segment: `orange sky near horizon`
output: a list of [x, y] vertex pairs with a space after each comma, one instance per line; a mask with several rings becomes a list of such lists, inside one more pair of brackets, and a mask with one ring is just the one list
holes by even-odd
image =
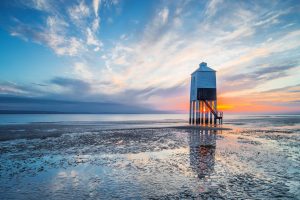
[[[238, 114], [245, 113], [254, 113], [252, 114], [261, 113], [276, 113], [280, 114], [281, 113], [285, 113], [300, 112], [300, 109], [295, 109], [294, 107], [278, 106], [273, 105], [257, 104], [252, 104], [250, 101], [248, 102], [235, 101], [227, 102], [227, 100], [223, 100], [225, 101], [219, 101], [218, 104], [218, 111], [222, 111], [225, 113], [240, 113]], [[187, 102], [181, 102], [183, 103], [175, 104], [172, 106], [164, 107], [167, 108], [165, 109], [178, 111], [184, 113], [188, 113], [189, 111], [189, 103]]]
[[[270, 91], [258, 93], [249, 93], [249, 95], [231, 96], [229, 97], [230, 93], [226, 94], [219, 94], [218, 99], [218, 110], [227, 113], [254, 113], [252, 114], [261, 113], [295, 113], [300, 112], [300, 107], [298, 108], [290, 102], [298, 102], [298, 92], [300, 89], [300, 85], [295, 87], [288, 88], [283, 91], [282, 90], [274, 91]], [[166, 104], [164, 104], [163, 109], [168, 110], [173, 110], [185, 113], [189, 113], [189, 100], [188, 95], [165, 100]]]

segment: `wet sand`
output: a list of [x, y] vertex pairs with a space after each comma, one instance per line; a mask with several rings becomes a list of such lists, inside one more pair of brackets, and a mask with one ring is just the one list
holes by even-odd
[[[29, 124], [24, 124], [4, 125], [0, 125], [0, 141], [3, 141], [19, 139], [43, 139], [49, 137], [58, 137], [62, 135], [77, 132], [94, 132], [106, 130], [121, 130], [125, 131], [135, 129], [145, 129], [149, 128], [154, 129], [159, 129], [162, 127], [148, 127], [144, 123], [141, 128], [124, 128], [123, 126], [109, 127], [104, 127], [93, 123], [93, 125], [85, 124], [80, 123], [79, 125], [72, 124], [58, 123], [31, 123]], [[163, 128], [173, 128], [191, 130], [197, 129], [198, 130], [232, 130], [229, 128], [225, 128], [218, 125], [205, 126], [191, 125], [184, 125], [178, 124], [180, 125], [164, 125]]]
[[67, 125], [48, 123], [0, 126], [0, 199], [111, 199], [115, 198], [130, 199], [190, 199], [197, 198], [208, 199], [300, 199], [300, 175], [300, 139], [298, 130], [289, 129], [241, 128], [226, 129], [222, 128], [204, 128], [185, 126], [153, 128], [111, 129], [104, 130], [100, 127], [88, 125]]

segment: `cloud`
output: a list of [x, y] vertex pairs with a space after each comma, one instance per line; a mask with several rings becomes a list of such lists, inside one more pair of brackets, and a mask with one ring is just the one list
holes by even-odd
[[41, 26], [36, 28], [33, 28], [26, 24], [20, 22], [15, 28], [11, 30], [11, 35], [16, 36], [45, 45], [49, 46], [57, 55], [63, 55], [74, 56], [85, 50], [85, 46], [83, 45], [83, 41], [79, 38], [72, 36], [68, 35], [67, 30], [69, 24], [61, 19], [54, 17], [48, 17], [45, 26]]
[[[283, 57], [283, 60], [288, 63], [292, 61], [292, 62], [296, 62], [300, 60], [296, 57], [298, 56], [294, 54], [294, 50], [300, 47], [300, 41], [297, 39], [300, 35], [300, 30], [295, 30], [297, 31], [292, 31], [287, 34], [284, 34], [279, 37], [277, 35], [276, 39], [263, 43], [256, 43], [252, 44], [252, 46], [240, 49], [236, 48], [235, 51], [241, 52], [235, 56], [235, 59], [229, 60], [226, 62], [222, 63], [223, 67], [222, 72], [221, 70], [222, 75], [230, 74], [233, 73], [238, 72], [241, 66], [246, 67], [252, 65], [260, 59], [264, 59], [268, 63], [273, 63], [274, 61], [281, 62], [279, 54], [285, 54], [286, 52], [290, 52], [289, 56], [289, 60], [286, 60], [286, 57]], [[269, 58], [272, 57], [272, 59]], [[258, 65], [258, 63], [255, 64]], [[266, 39], [267, 40], [270, 38]]]
[[75, 56], [83, 55], [91, 50], [94, 51], [99, 51], [103, 44], [96, 36], [96, 34], [100, 26], [100, 17], [91, 18], [90, 13], [90, 9], [88, 5], [86, 5], [85, 1], [80, 1], [74, 5], [68, 5], [66, 9], [61, 9], [61, 5], [54, 4], [50, 1], [40, 0], [24, 1], [26, 6], [41, 11], [45, 16], [33, 24], [14, 17], [13, 20], [14, 26], [9, 27], [12, 36], [19, 37], [27, 41], [32, 41], [50, 47], [57, 55], [74, 57]]
[[89, 80], [93, 78], [93, 76], [92, 72], [91, 72], [86, 64], [77, 62], [76, 64], [75, 62], [74, 70], [75, 74], [79, 77], [85, 80]]
[[104, 114], [111, 113], [127, 113], [125, 114], [132, 113], [161, 113], [161, 112], [150, 108], [144, 107], [137, 105], [129, 105], [118, 103], [94, 102], [85, 102], [70, 100], [69, 101], [63, 100], [57, 100], [46, 98], [29, 98], [10, 96], [11, 97], [4, 96], [0, 96], [0, 113], [24, 113], [28, 114], [35, 113], [106, 113]]
[[23, 90], [22, 88], [17, 86], [16, 84], [10, 83], [1, 83], [0, 86], [0, 94], [9, 94], [9, 95], [13, 94], [18, 95], [22, 95], [27, 94], [27, 91]]
[[224, 77], [225, 80], [229, 82], [236, 81], [242, 81], [249, 80], [249, 82], [253, 82], [257, 83], [262, 80], [265, 81], [278, 77], [282, 77], [287, 75], [286, 72], [289, 71], [289, 70], [297, 67], [297, 65], [287, 65], [285, 66], [276, 66], [262, 67], [255, 70], [256, 71], [241, 74], [237, 74], [229, 76]]
[[165, 7], [157, 10], [154, 17], [146, 26], [144, 30], [144, 34], [143, 37], [154, 42], [162, 36], [168, 31], [168, 29], [169, 9]]
[[95, 18], [92, 24], [92, 29], [95, 33], [99, 28], [100, 24], [100, 18], [97, 17], [96, 20]]
[[98, 17], [98, 11], [100, 3], [100, 0], [93, 0], [93, 5], [95, 16]]
[[30, 0], [22, 2], [29, 7], [42, 11], [51, 12], [53, 12], [54, 9], [52, 3], [51, 5], [50, 1], [46, 0]]
[[263, 92], [266, 93], [273, 93], [282, 92], [282, 91], [290, 93], [291, 92], [300, 93], [299, 87], [300, 89], [300, 84], [295, 84], [297, 85], [294, 85], [283, 87], [272, 89], [271, 89]]
[[218, 7], [223, 1], [224, 0], [210, 0], [212, 1], [208, 1], [206, 8], [205, 15], [208, 17], [212, 17], [216, 14]]
[[281, 16], [289, 13], [289, 9], [288, 9], [284, 11], [274, 12], [272, 11], [268, 13], [259, 21], [255, 23], [255, 26], [263, 26], [270, 25], [274, 24], [279, 23], [279, 17], [281, 17]]
[[[47, 20], [47, 25], [48, 31], [46, 30], [41, 31], [43, 32], [36, 33], [40, 36], [40, 40], [41, 42], [45, 42], [59, 55], [68, 55], [73, 56], [79, 53], [79, 51], [83, 50], [80, 39], [77, 38], [72, 36], [68, 37], [66, 35], [66, 29], [68, 26], [68, 24], [60, 19], [59, 19], [52, 17], [48, 17]], [[37, 40], [39, 40], [38, 37]]]
[[31, 83], [31, 84], [43, 87], [47, 87], [48, 85], [47, 84], [35, 83]]
[[159, 18], [160, 16], [161, 22], [162, 24], [166, 24], [168, 20], [169, 12], [170, 11], [166, 8], [163, 8], [158, 14]]
[[83, 81], [78, 79], [67, 78], [61, 77], [56, 77], [51, 80], [50, 79], [50, 83], [52, 83], [61, 87], [65, 89], [66, 94], [72, 93], [70, 94], [76, 94], [80, 93], [83, 95], [88, 93], [90, 89], [90, 87], [89, 83]]
[[49, 92], [49, 87], [48, 89], [47, 85], [38, 83], [30, 84], [32, 83], [26, 84], [21, 84], [13, 82], [3, 81], [1, 81], [0, 84], [0, 96], [25, 96], [29, 97], [38, 96], [42, 96]]
[[268, 81], [288, 76], [287, 72], [299, 66], [294, 64], [295, 65], [274, 66], [270, 66], [257, 68], [253, 71], [252, 72], [236, 74], [224, 76], [221, 78], [223, 79], [221, 88], [223, 93], [228, 93], [228, 92], [244, 90], [256, 87], [256, 86], [267, 82]]
[[68, 9], [68, 12], [71, 19], [77, 23], [80, 23], [81, 20], [86, 17], [89, 16], [90, 12], [89, 8], [88, 7], [84, 2], [85, 1], [81, 1], [79, 4], [72, 7]]
[[90, 28], [88, 28], [86, 29], [87, 39], [87, 43], [88, 45], [92, 45], [99, 50], [102, 45], [103, 45], [102, 42], [97, 39], [94, 34]]

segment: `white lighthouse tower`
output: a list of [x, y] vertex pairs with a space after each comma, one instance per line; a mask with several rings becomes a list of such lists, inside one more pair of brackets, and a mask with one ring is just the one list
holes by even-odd
[[217, 101], [216, 78], [216, 71], [207, 66], [207, 63], [203, 62], [199, 64], [199, 68], [191, 74], [190, 100], [190, 112], [189, 123], [192, 124], [212, 124], [212, 123], [216, 124], [218, 119], [220, 124], [221, 122], [222, 124], [223, 112], [218, 112], [217, 107]]

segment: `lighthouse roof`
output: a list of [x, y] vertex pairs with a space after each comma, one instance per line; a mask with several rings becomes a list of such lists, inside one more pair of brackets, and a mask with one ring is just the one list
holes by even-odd
[[193, 74], [197, 72], [217, 72], [211, 68], [207, 66], [207, 63], [203, 62], [202, 61], [199, 65], [199, 68], [195, 71], [191, 74]]

